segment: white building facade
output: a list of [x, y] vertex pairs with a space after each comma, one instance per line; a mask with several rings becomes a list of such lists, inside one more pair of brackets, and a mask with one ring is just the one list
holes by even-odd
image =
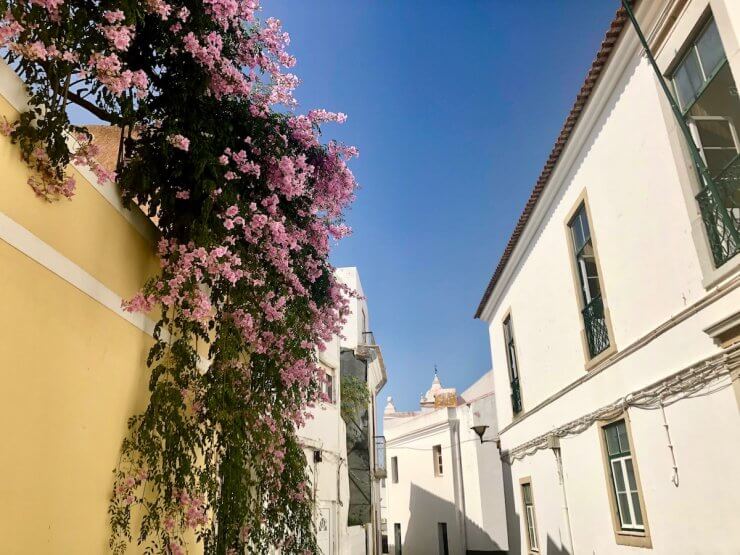
[[[388, 476], [386, 480], [386, 515], [389, 554], [401, 555], [456, 555], [505, 553], [508, 547], [501, 461], [495, 443], [495, 405], [493, 393], [493, 373], [489, 372], [460, 396], [452, 389], [443, 388], [436, 374], [431, 388], [421, 398], [421, 410], [417, 412], [397, 412], [389, 397], [383, 420], [388, 461]], [[485, 422], [489, 427], [483, 435], [483, 443], [472, 427]]]
[[[740, 415], [740, 259], [737, 236], [740, 225], [740, 100], [736, 83], [740, 77], [740, 2], [733, 0], [659, 0], [638, 2], [634, 13], [694, 143], [690, 144], [625, 11], [620, 9], [475, 315], [488, 323], [495, 372], [494, 379], [509, 528], [509, 553], [606, 554], [616, 553], [733, 554], [740, 553]], [[698, 154], [711, 180], [699, 176], [693, 161]]]
[[349, 379], [359, 380], [366, 384], [369, 394], [368, 406], [354, 414], [347, 428], [347, 467], [350, 492], [348, 508], [349, 536], [349, 552], [353, 555], [379, 555], [382, 549], [381, 518], [380, 512], [381, 496], [380, 482], [385, 477], [385, 462], [384, 439], [377, 429], [376, 397], [387, 381], [387, 375], [382, 353], [370, 326], [370, 318], [366, 299], [358, 271], [355, 267], [337, 268], [337, 278], [357, 294], [350, 301], [350, 313], [342, 332], [340, 340], [340, 382]]
[[[387, 379], [379, 346], [362, 338], [375, 336], [367, 333], [368, 309], [356, 268], [340, 268], [336, 270], [338, 279], [359, 293], [360, 297], [350, 300], [350, 313], [341, 335], [333, 338], [324, 351], [319, 351], [319, 363], [327, 376], [322, 390], [327, 399], [310, 410], [312, 417], [298, 433], [308, 463], [316, 509], [315, 520], [318, 544], [321, 555], [373, 555], [379, 552], [380, 496], [378, 479], [369, 479], [360, 485], [369, 487], [367, 494], [370, 500], [366, 506], [357, 511], [358, 496], [364, 498], [357, 486], [363, 476], [364, 457], [358, 457], [358, 453], [367, 454], [367, 464], [370, 469], [380, 468], [382, 461], [376, 459], [375, 446], [375, 396]], [[347, 426], [342, 416], [342, 372], [351, 372], [357, 366], [361, 371], [358, 375], [367, 386], [370, 396], [370, 402], [365, 412], [358, 416], [358, 421], [367, 422], [367, 429], [357, 431], [354, 421]], [[356, 519], [357, 512], [366, 514], [367, 518]]]
[[298, 433], [309, 466], [316, 511], [315, 519], [318, 545], [323, 555], [342, 555], [351, 553], [348, 523], [349, 493], [349, 481], [347, 467], [346, 426], [340, 412], [341, 403], [340, 368], [340, 339], [336, 336], [319, 355], [319, 362], [326, 375], [324, 390], [328, 401], [319, 403], [310, 411], [313, 416]]

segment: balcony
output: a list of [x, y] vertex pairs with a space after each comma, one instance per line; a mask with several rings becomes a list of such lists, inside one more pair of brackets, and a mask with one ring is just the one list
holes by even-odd
[[[740, 247], [738, 243], [738, 236], [740, 232], [740, 156], [738, 156], [721, 172], [713, 179], [717, 195], [713, 195], [711, 188], [705, 187], [696, 197], [707, 233], [709, 243], [716, 267], [719, 267], [736, 255]], [[728, 217], [723, 216], [724, 211]]]
[[386, 460], [386, 441], [384, 436], [374, 436], [375, 462], [373, 470], [374, 477], [377, 479], [383, 479], [387, 477]]
[[602, 298], [600, 296], [592, 299], [582, 311], [586, 336], [590, 357], [592, 358], [604, 351], [609, 347], [610, 343], [608, 330], [605, 318]]

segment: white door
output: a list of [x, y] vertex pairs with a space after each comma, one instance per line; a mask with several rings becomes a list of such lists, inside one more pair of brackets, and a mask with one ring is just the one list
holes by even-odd
[[317, 541], [320, 552], [323, 555], [334, 555], [334, 547], [333, 543], [334, 534], [333, 511], [328, 507], [319, 507], [317, 517]]

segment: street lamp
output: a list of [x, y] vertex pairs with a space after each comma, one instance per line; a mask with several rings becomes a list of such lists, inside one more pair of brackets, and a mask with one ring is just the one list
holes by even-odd
[[485, 433], [489, 426], [487, 425], [477, 425], [469, 428], [474, 431], [478, 436], [480, 440], [481, 444], [488, 442], [495, 442], [495, 440], [487, 439], [489, 440], [484, 440], [483, 437]]

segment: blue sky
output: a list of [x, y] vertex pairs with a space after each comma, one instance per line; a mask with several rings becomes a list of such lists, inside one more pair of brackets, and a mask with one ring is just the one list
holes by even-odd
[[[359, 147], [361, 155], [351, 164], [361, 187], [347, 220], [355, 232], [336, 247], [331, 260], [337, 266], [358, 266], [369, 305], [370, 326], [383, 350], [390, 380], [381, 394], [380, 407], [391, 394], [399, 411], [417, 409], [419, 396], [430, 386], [435, 363], [444, 386], [465, 389], [492, 366], [486, 325], [472, 317], [487, 283], [618, 6], [618, 0], [316, 0], [263, 0], [263, 17], [278, 17], [292, 37], [289, 51], [299, 59], [295, 72], [302, 82], [296, 93], [302, 113], [315, 107], [348, 113], [345, 125], [326, 125], [323, 135]], [[72, 117], [80, 123], [96, 121], [89, 113], [73, 108]]]
[[348, 113], [348, 123], [324, 127], [324, 136], [358, 146], [361, 154], [352, 167], [362, 187], [347, 218], [355, 233], [334, 249], [333, 263], [358, 267], [369, 304], [371, 327], [383, 350], [390, 380], [380, 396], [392, 395], [398, 410], [418, 409], [418, 396], [430, 386], [436, 362], [443, 385], [464, 389], [492, 366], [486, 326], [472, 317], [483, 291], [618, 6], [617, 0], [520, 0], [516, 2], [485, 0], [263, 0], [264, 16], [277, 16], [292, 37], [290, 51], [299, 58], [295, 71], [303, 81], [296, 94], [302, 111], [317, 107]]

